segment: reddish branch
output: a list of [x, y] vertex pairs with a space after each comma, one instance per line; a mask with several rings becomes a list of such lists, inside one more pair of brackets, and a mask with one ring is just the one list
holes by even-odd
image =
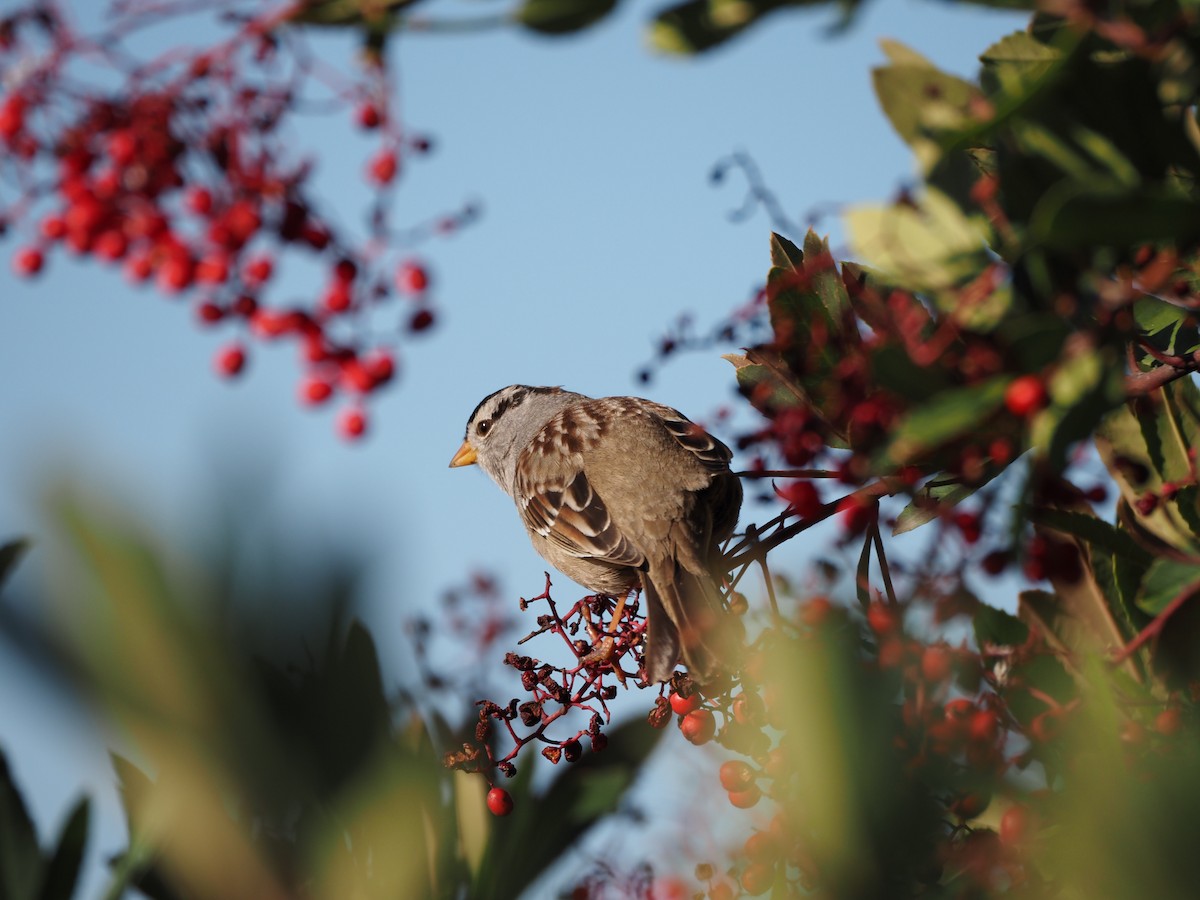
[[1121, 664], [1148, 642], [1157, 639], [1162, 632], [1167, 621], [1189, 600], [1200, 593], [1200, 579], [1196, 579], [1187, 584], [1153, 620], [1114, 656], [1110, 660], [1111, 665], [1116, 666]]

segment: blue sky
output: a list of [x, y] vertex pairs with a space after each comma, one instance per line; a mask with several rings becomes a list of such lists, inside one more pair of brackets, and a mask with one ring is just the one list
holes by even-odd
[[[404, 119], [436, 139], [436, 153], [414, 164], [399, 188], [398, 220], [419, 221], [474, 199], [485, 211], [476, 226], [420, 248], [434, 267], [441, 324], [426, 339], [402, 349], [401, 377], [374, 405], [370, 440], [350, 447], [334, 436], [330, 412], [302, 410], [293, 399], [298, 371], [288, 350], [255, 353], [248, 376], [232, 386], [211, 375], [211, 356], [229, 335], [197, 328], [184, 305], [128, 288], [118, 275], [56, 257], [37, 281], [15, 279], [6, 262], [21, 240], [9, 238], [0, 251], [0, 537], [38, 532], [37, 497], [47, 478], [63, 470], [132, 506], [167, 534], [188, 534], [189, 515], [213, 488], [220, 460], [266, 462], [281, 519], [302, 535], [359, 535], [372, 553], [371, 624], [379, 635], [401, 635], [404, 617], [476, 566], [495, 570], [510, 596], [537, 591], [544, 566], [529, 546], [508, 500], [479, 471], [446, 469], [470, 411], [485, 394], [508, 383], [559, 384], [590, 394], [642, 393], [700, 418], [731, 395], [732, 370], [715, 352], [679, 357], [646, 389], [633, 380], [660, 336], [681, 311], [708, 325], [743, 301], [766, 272], [768, 224], [763, 215], [735, 225], [725, 215], [743, 199], [737, 180], [715, 188], [706, 179], [713, 162], [737, 148], [750, 152], [789, 211], [887, 198], [912, 175], [912, 161], [873, 102], [869, 69], [882, 61], [878, 38], [898, 38], [956, 74], [973, 75], [980, 51], [1024, 22], [1021, 16], [979, 8], [895, 1], [872, 4], [848, 34], [829, 37], [830, 9], [780, 14], [723, 49], [693, 61], [657, 56], [644, 45], [645, 4], [626, 4], [600, 26], [572, 39], [549, 40], [513, 31], [453, 36], [407, 35], [392, 49]], [[0, 737], [46, 836], [80, 790], [97, 791], [104, 823], [103, 854], [120, 847], [115, 795], [103, 748], [76, 711], [49, 704], [27, 672], [0, 657]], [[327, 207], [352, 224], [367, 206], [361, 167], [373, 147], [355, 133], [349, 113], [315, 121], [310, 130]], [[305, 273], [282, 271], [278, 288], [299, 298], [316, 294]], [[348, 44], [335, 38], [321, 45], [340, 63]], [[384, 647], [385, 666], [401, 677], [404, 665]], [[840, 241], [832, 216], [820, 225]], [[22, 577], [37, 577], [36, 553]]]

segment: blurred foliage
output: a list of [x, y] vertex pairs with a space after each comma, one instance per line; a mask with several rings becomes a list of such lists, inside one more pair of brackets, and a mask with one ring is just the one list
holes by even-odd
[[[1200, 12], [1192, 2], [1134, 0], [1103, 4], [1043, 3], [1026, 28], [983, 50], [978, 80], [946, 74], [914, 50], [889, 41], [873, 78], [881, 109], [914, 153], [920, 184], [845, 218], [856, 261], [840, 261], [816, 232], [773, 235], [766, 284], [751, 311], [760, 335], [731, 360], [745, 401], [762, 415], [738, 443], [754, 455], [746, 478], [770, 478], [787, 508], [764, 525], [750, 524], [727, 551], [732, 592], [749, 570], [762, 573], [770, 608], [752, 630], [744, 666], [700, 690], [681, 672], [655, 701], [649, 724], [676, 722], [694, 744], [715, 740], [730, 753], [719, 779], [735, 809], [758, 808], [749, 840], [696, 871], [706, 896], [949, 897], [1192, 897], [1197, 883], [1195, 808], [1200, 801], [1200, 483], [1196, 461], [1200, 424], [1200, 208], [1195, 175], [1200, 171]], [[133, 751], [115, 760], [131, 843], [113, 865], [112, 897], [131, 885], [152, 897], [516, 896], [615, 809], [657, 741], [641, 721], [608, 731], [609, 749], [575, 757], [542, 792], [532, 791], [533, 766], [480, 773], [481, 747], [521, 714], [515, 702], [485, 708], [474, 734], [461, 733], [405, 693], [386, 689], [372, 636], [349, 614], [352, 578], [290, 586], [264, 610], [312, 610], [304, 662], [286, 662], [257, 643], [264, 629], [242, 629], [227, 598], [238, 582], [219, 564], [182, 565], [118, 516], [99, 515], [66, 496], [55, 507], [67, 547], [52, 562], [55, 620], [28, 645], [118, 724]], [[76, 878], [89, 807], [80, 804], [50, 851], [43, 852], [16, 788], [4, 772], [0, 877], [5, 897], [68, 896]], [[692, 0], [660, 10], [650, 32], [655, 46], [676, 53], [706, 52], [780, 10], [817, 4], [771, 0]], [[842, 526], [823, 584], [858, 599], [858, 608], [782, 578], [771, 552], [834, 516]], [[543, 35], [571, 34], [602, 20], [617, 5], [607, 0], [526, 0], [511, 18]], [[382, 30], [404, 25], [405, 4], [307, 4], [305, 19]], [[573, 897], [651, 896], [654, 880], [614, 878], [638, 863], [611, 859], [600, 876], [580, 871]], [[979, 601], [979, 579], [1019, 569], [1025, 586], [1006, 612]], [[519, 668], [538, 700], [570, 706], [548, 666], [532, 659]], [[515, 802], [511, 817], [488, 817], [483, 792], [503, 774]], [[909, 560], [889, 553], [897, 536], [933, 535]], [[720, 814], [689, 818], [685, 827], [719, 843]], [[460, 746], [465, 771], [443, 767], [442, 752]], [[326, 560], [317, 571], [351, 573], [357, 564]], [[531, 728], [550, 718], [540, 706], [524, 709]], [[844, 26], [863, 4], [837, 3]], [[0, 551], [2, 569], [20, 554], [14, 544]]]
[[[518, 895], [596, 821], [615, 809], [658, 735], [643, 724], [614, 732], [616, 747], [535, 792], [527, 776], [508, 784], [521, 813], [502, 821], [485, 812], [482, 781], [444, 768], [441, 754], [455, 742], [455, 727], [415, 702], [412, 691], [386, 687], [373, 635], [352, 614], [357, 590], [336, 574], [349, 568], [337, 552], [266, 556], [279, 552], [232, 530], [223, 536], [243, 554], [258, 555], [259, 578], [235, 572], [231, 557], [191, 558], [178, 547], [165, 547], [123, 514], [65, 492], [56, 496], [47, 564], [51, 585], [38, 602], [0, 605], [4, 634], [37, 666], [93, 706], [129, 749], [112, 758], [129, 831], [129, 847], [110, 862], [113, 875], [105, 896], [118, 897], [131, 887], [153, 898], [386, 897], [512, 897]], [[0, 773], [0, 897], [10, 900], [72, 896], [88, 829], [88, 800], [79, 802], [52, 849], [43, 855], [20, 794], [5, 765]], [[22, 543], [0, 549], [3, 570], [16, 563]], [[301, 584], [283, 573], [323, 572]], [[271, 621], [291, 639], [284, 641], [261, 626]], [[220, 593], [239, 584], [237, 605]], [[47, 612], [34, 618], [20, 610], [33, 607]]]

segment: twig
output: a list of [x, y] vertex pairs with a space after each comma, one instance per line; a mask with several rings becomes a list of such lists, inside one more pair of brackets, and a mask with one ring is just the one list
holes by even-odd
[[1146, 643], [1157, 638], [1161, 633], [1167, 620], [1183, 606], [1190, 599], [1200, 592], [1200, 577], [1188, 583], [1156, 617], [1136, 636], [1119, 651], [1114, 657], [1109, 660], [1109, 664], [1114, 667], [1121, 664]]

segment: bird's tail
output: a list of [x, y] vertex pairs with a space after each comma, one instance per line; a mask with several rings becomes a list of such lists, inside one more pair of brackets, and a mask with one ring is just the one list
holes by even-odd
[[675, 560], [668, 559], [657, 565], [652, 562], [643, 580], [644, 594], [647, 605], [648, 627], [646, 643], [646, 674], [650, 684], [669, 680], [677, 662], [682, 659], [694, 679], [703, 684], [724, 670], [731, 669], [741, 643], [742, 623], [725, 609], [717, 582], [707, 571], [693, 572]]

